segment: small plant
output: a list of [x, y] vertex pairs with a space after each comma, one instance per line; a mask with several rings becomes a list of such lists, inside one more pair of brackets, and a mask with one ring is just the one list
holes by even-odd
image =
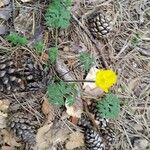
[[45, 47], [44, 43], [42, 41], [38, 41], [34, 46], [35, 49], [37, 53], [40, 53], [38, 54], [42, 53]]
[[[54, 28], [60, 28], [64, 29], [68, 27], [70, 23], [69, 22], [71, 17], [70, 12], [70, 11], [67, 6], [68, 5], [70, 4], [70, 0], [65, 0], [63, 1], [64, 3], [61, 2], [61, 0], [53, 0], [51, 4], [48, 7], [45, 17], [47, 25], [48, 26]], [[66, 7], [65, 5], [66, 3]]]
[[94, 65], [95, 61], [93, 57], [87, 52], [83, 52], [81, 53], [79, 58], [81, 63], [84, 65], [84, 69], [85, 71], [89, 71], [90, 68]]
[[133, 36], [131, 39], [131, 43], [133, 46], [137, 46], [141, 41], [141, 38], [139, 33], [137, 33], [134, 35]]
[[54, 83], [48, 86], [48, 92], [49, 102], [56, 105], [61, 106], [65, 105], [66, 103], [69, 106], [73, 105], [73, 104], [75, 101], [76, 88], [74, 87], [76, 87], [75, 84], [68, 84], [64, 82], [61, 81], [60, 83]]
[[28, 39], [27, 41], [26, 37], [21, 36], [16, 33], [10, 33], [7, 37], [6, 35], [6, 40], [12, 44], [14, 46], [18, 45], [22, 46], [26, 46], [28, 42]]
[[47, 26], [52, 28], [55, 29], [55, 47], [51, 48], [49, 54], [49, 59], [51, 64], [54, 64], [56, 61], [58, 53], [58, 42], [57, 44], [58, 38], [58, 30], [59, 28], [64, 29], [65, 29], [69, 26], [70, 22], [69, 22], [71, 17], [69, 7], [71, 6], [72, 2], [72, 0], [52, 0], [51, 4], [48, 6], [45, 16]]
[[52, 47], [51, 49], [50, 47], [49, 55], [49, 59], [51, 64], [54, 64], [56, 61], [58, 53], [58, 48], [56, 47]]
[[112, 94], [107, 94], [106, 97], [101, 100], [97, 103], [97, 108], [100, 114], [103, 118], [112, 119], [114, 119], [118, 117], [120, 110], [120, 102], [117, 96], [116, 96]]

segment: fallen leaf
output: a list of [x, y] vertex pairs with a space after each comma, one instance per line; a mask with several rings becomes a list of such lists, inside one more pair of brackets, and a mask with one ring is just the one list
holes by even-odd
[[29, 2], [33, 0], [20, 0], [25, 3], [25, 2]]
[[58, 114], [59, 110], [60, 111], [58, 107], [51, 104], [50, 104], [46, 98], [45, 96], [42, 106], [42, 111], [45, 116], [47, 116], [46, 123], [51, 123], [55, 118]]
[[8, 115], [6, 114], [8, 113], [6, 113], [9, 107], [9, 102], [6, 100], [0, 100], [0, 129], [2, 129], [6, 127], [6, 119]]
[[49, 113], [54, 111], [54, 109], [52, 105], [46, 100], [46, 97], [44, 101], [43, 100], [42, 109], [42, 113], [43, 111], [44, 115], [48, 115]]
[[67, 114], [73, 117], [81, 118], [81, 114], [83, 113], [83, 104], [80, 93], [80, 89], [77, 89], [78, 93], [77, 91], [76, 99], [73, 105], [71, 106], [70, 106], [66, 103], [65, 102], [65, 106], [67, 110], [66, 109]]
[[81, 109], [80, 107], [77, 103], [72, 106], [70, 106], [66, 105], [67, 111], [65, 112], [69, 113], [67, 114], [74, 117], [81, 118], [81, 115], [83, 112], [82, 108], [81, 110], [82, 106], [81, 105]]
[[72, 123], [76, 125], [78, 124], [79, 119], [75, 117], [72, 117], [71, 120]]
[[54, 146], [61, 142], [64, 142], [69, 136], [70, 131], [63, 121], [60, 120], [60, 121], [55, 122], [48, 125], [45, 125], [39, 129], [36, 137], [36, 144], [37, 142], [35, 149], [36, 150], [42, 150], [51, 149], [49, 150], [53, 149]]
[[81, 132], [77, 131], [72, 133], [71, 132], [69, 139], [69, 140], [66, 144], [66, 149], [68, 150], [72, 150], [79, 147], [84, 146], [84, 136]]
[[10, 2], [10, 0], [1, 0], [0, 3], [0, 7], [4, 7], [4, 6], [9, 4]]
[[10, 3], [9, 5], [5, 7], [0, 9], [0, 18], [3, 19], [7, 21], [11, 16], [12, 8]]
[[0, 25], [0, 35], [4, 35], [8, 30], [8, 27], [5, 25]]
[[16, 150], [16, 148], [8, 146], [2, 146], [1, 150]]
[[[95, 86], [97, 85], [93, 82], [94, 83], [88, 82], [84, 82], [83, 87], [85, 94], [87, 94], [89, 96], [95, 97], [99, 97], [103, 95], [104, 93], [104, 91], [98, 87]], [[90, 80], [95, 81], [96, 79], [96, 71], [99, 70], [95, 67], [92, 67], [86, 77], [85, 80]]]
[[43, 52], [40, 58], [41, 61], [47, 62], [49, 58], [48, 53], [47, 55], [44, 51], [44, 54]]
[[0, 111], [0, 129], [2, 129], [6, 127], [6, 122], [7, 114], [4, 113]]
[[58, 59], [56, 60], [56, 64], [55, 68], [59, 75], [65, 80], [75, 80], [75, 77], [72, 71], [69, 70], [69, 69], [62, 59], [58, 56]]
[[4, 100], [0, 100], [0, 111], [6, 112], [8, 109], [10, 104], [8, 100], [2, 99]]
[[13, 135], [5, 129], [4, 128], [1, 132], [3, 136], [4, 142], [10, 146], [19, 147], [21, 146], [21, 144], [17, 142], [16, 141], [15, 137], [13, 137]]
[[19, 33], [25, 34], [23, 35], [27, 37], [30, 38], [28, 37], [33, 37], [34, 32], [33, 29], [34, 23], [33, 19], [34, 21], [34, 16], [33, 9], [31, 8], [26, 7], [24, 8], [20, 7], [19, 12], [19, 14], [15, 17], [14, 22], [15, 31], [17, 31]]

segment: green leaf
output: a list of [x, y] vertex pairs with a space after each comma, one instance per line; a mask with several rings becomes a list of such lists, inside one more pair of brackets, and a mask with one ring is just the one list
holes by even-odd
[[38, 41], [34, 46], [35, 49], [37, 53], [42, 53], [44, 49], [44, 47], [45, 47], [43, 42], [42, 41]]
[[107, 94], [105, 98], [104, 99], [99, 101], [97, 104], [97, 108], [101, 116], [104, 118], [110, 119], [114, 119], [118, 117], [120, 112], [120, 102], [117, 96], [116, 96], [112, 94]]
[[64, 3], [66, 7], [68, 7], [72, 5], [72, 0], [63, 0], [63, 4]]
[[138, 33], [134, 34], [131, 38], [131, 43], [133, 46], [137, 46], [141, 41], [141, 35]]
[[51, 49], [50, 47], [49, 55], [49, 59], [51, 64], [54, 64], [56, 61], [58, 53], [58, 48], [56, 47], [52, 47]]
[[66, 98], [66, 105], [71, 106], [73, 105], [75, 101], [75, 97], [72, 95], [68, 95]]
[[89, 71], [90, 68], [94, 65], [95, 61], [93, 57], [88, 53], [87, 52], [83, 52], [80, 54], [80, 58], [79, 58], [81, 63], [84, 65], [84, 69], [85, 71]]
[[68, 84], [64, 82], [60, 81], [62, 82], [50, 84], [48, 87], [48, 96], [49, 102], [53, 104], [58, 106], [62, 106], [66, 104], [65, 103], [70, 106], [74, 103], [75, 99], [75, 95], [74, 94], [76, 90], [76, 89], [72, 87], [76, 87], [72, 84]]
[[22, 46], [26, 46], [28, 42], [28, 39], [27, 41], [26, 37], [21, 36], [16, 33], [13, 32], [11, 33], [7, 36], [6, 35], [6, 40], [12, 44], [14, 46], [18, 45]]
[[71, 17], [70, 12], [70, 11], [67, 6], [68, 4], [69, 6], [69, 0], [68, 0], [64, 3], [66, 3], [66, 6], [64, 6], [62, 2], [60, 1], [62, 0], [53, 0], [51, 4], [49, 5], [45, 15], [46, 23], [47, 21], [47, 26], [54, 28], [62, 28], [64, 29], [68, 27], [70, 23], [69, 22]]
[[49, 85], [48, 88], [48, 94], [49, 102], [55, 105], [61, 106], [64, 105], [64, 100], [61, 90], [60, 92], [59, 84], [54, 83], [54, 84]]

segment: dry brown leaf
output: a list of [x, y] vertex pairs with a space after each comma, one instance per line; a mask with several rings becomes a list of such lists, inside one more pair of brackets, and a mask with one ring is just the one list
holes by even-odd
[[74, 104], [72, 106], [68, 106], [67, 102], [65, 105], [65, 106], [67, 110], [66, 109], [67, 114], [73, 117], [81, 118], [81, 114], [83, 113], [83, 104], [82, 100], [80, 96], [80, 92], [78, 88], [77, 91], [78, 89], [78, 95], [76, 95], [76, 99]]
[[2, 146], [2, 149], [0, 150], [16, 150], [16, 148], [8, 146]]
[[18, 16], [16, 17], [15, 17], [14, 21], [14, 25], [15, 29], [18, 33], [22, 33], [23, 34], [27, 37], [33, 37], [34, 31], [33, 33], [34, 20], [34, 16], [33, 9], [28, 7], [23, 7], [25, 8], [20, 7]]
[[49, 58], [48, 53], [47, 55], [44, 51], [44, 54], [43, 52], [40, 58], [41, 61], [47, 62]]
[[46, 98], [45, 96], [44, 101], [42, 105], [42, 112], [43, 112], [45, 116], [47, 116], [46, 124], [47, 123], [51, 123], [55, 118], [58, 113], [59, 109], [55, 106], [49, 103], [47, 99]]
[[16, 142], [15, 136], [14, 138], [13, 135], [5, 129], [4, 129], [1, 131], [3, 136], [4, 142], [10, 146], [14, 147], [12, 146], [16, 147], [20, 147], [22, 145], [20, 143]]
[[[97, 88], [95, 83], [87, 82], [85, 82], [83, 86], [83, 87], [85, 94], [87, 94], [88, 96], [97, 97], [101, 97], [99, 96], [103, 95], [104, 91], [98, 87]], [[96, 71], [99, 70], [95, 67], [92, 67], [89, 72], [85, 79], [86, 80], [90, 80], [95, 81], [96, 79]]]
[[10, 2], [10, 0], [0, 0], [0, 7], [4, 7], [4, 6], [9, 4]]
[[81, 132], [77, 131], [75, 132], [70, 134], [70, 136], [69, 140], [66, 144], [66, 149], [68, 150], [72, 150], [78, 147], [84, 146], [84, 136]]
[[59, 75], [65, 80], [75, 80], [75, 77], [72, 71], [69, 70], [69, 69], [62, 59], [58, 56], [58, 59], [57, 59], [55, 68]]
[[63, 121], [60, 120], [59, 122], [55, 122], [54, 124], [45, 125], [39, 129], [36, 137], [36, 144], [37, 142], [35, 149], [36, 150], [45, 150], [49, 149], [52, 150], [52, 149], [56, 144], [60, 142], [64, 142], [69, 136], [70, 131], [69, 130], [66, 125], [65, 125]]
[[43, 111], [44, 115], [48, 115], [49, 113], [54, 111], [54, 107], [46, 100], [46, 97], [42, 105], [42, 113]]
[[25, 3], [25, 2], [29, 2], [33, 0], [20, 0]]
[[2, 129], [6, 127], [6, 123], [7, 113], [4, 113], [8, 110], [9, 106], [9, 102], [6, 100], [0, 100], [0, 129]]
[[4, 113], [0, 111], [0, 129], [2, 129], [6, 127], [6, 122], [7, 114]]
[[8, 110], [10, 103], [8, 100], [2, 99], [4, 100], [0, 100], [0, 111], [6, 112]]
[[77, 90], [77, 94], [75, 98], [75, 103], [71, 106], [70, 106], [66, 103], [65, 102], [65, 106], [67, 110], [66, 111], [68, 115], [74, 117], [81, 118], [81, 114], [83, 113], [83, 102], [81, 98], [80, 91], [80, 89], [79, 88], [75, 89]]

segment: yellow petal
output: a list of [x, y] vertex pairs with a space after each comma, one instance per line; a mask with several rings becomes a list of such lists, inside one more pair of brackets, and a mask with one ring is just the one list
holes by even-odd
[[117, 82], [117, 76], [115, 72], [111, 70], [98, 70], [96, 73], [96, 86], [101, 88], [102, 89], [106, 92], [108, 92], [109, 88]]

